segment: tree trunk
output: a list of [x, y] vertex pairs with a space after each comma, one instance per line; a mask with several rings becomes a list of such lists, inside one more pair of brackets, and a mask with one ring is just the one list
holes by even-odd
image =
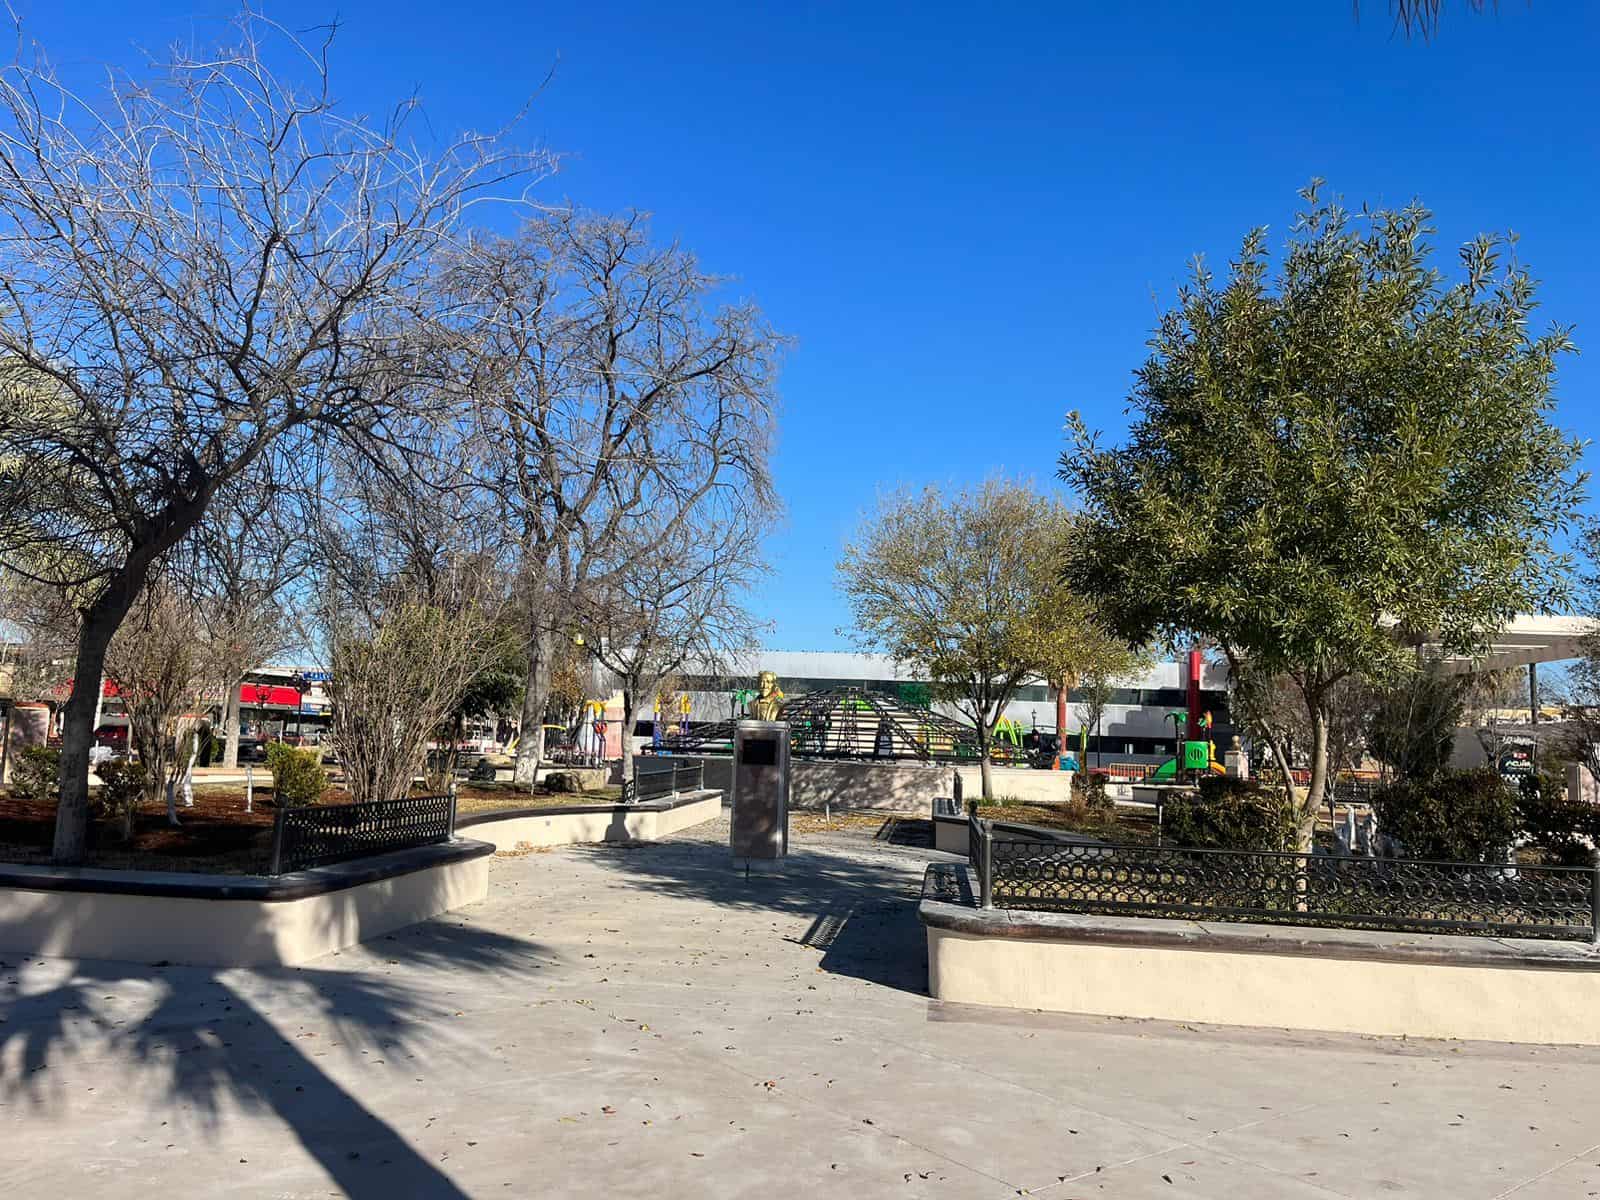
[[1263, 736], [1283, 778], [1286, 804], [1291, 812], [1297, 811], [1297, 803], [1289, 759], [1278, 739], [1269, 731], [1263, 731]]
[[6, 783], [9, 763], [9, 750], [15, 701], [7, 701], [3, 725], [0, 729], [0, 787]]
[[623, 715], [621, 744], [621, 778], [625, 784], [633, 778], [634, 753], [633, 746], [633, 732], [637, 722], [638, 698], [639, 693], [625, 690], [623, 694]]
[[184, 807], [193, 808], [193, 774], [199, 751], [199, 734], [195, 733], [187, 759], [184, 765], [181, 782], [184, 798]]
[[982, 800], [986, 803], [991, 803], [993, 799], [992, 765], [990, 759], [991, 729], [979, 725], [978, 736], [980, 755], [980, 775]]
[[1330, 716], [1327, 704], [1320, 699], [1310, 705], [1312, 739], [1311, 754], [1311, 772], [1306, 798], [1300, 808], [1299, 848], [1301, 853], [1311, 853], [1317, 815], [1328, 783], [1329, 765], [1329, 732]]
[[237, 769], [241, 736], [241, 708], [239, 696], [241, 681], [235, 680], [230, 683], [224, 706], [225, 747], [222, 765], [229, 769]]
[[1056, 707], [1056, 725], [1057, 747], [1055, 769], [1065, 770], [1065, 759], [1067, 754], [1066, 729], [1069, 686], [1065, 679], [1057, 688]]
[[522, 708], [520, 733], [514, 771], [514, 782], [526, 785], [531, 790], [536, 780], [544, 749], [544, 719], [549, 697], [555, 636], [543, 628], [543, 613], [536, 613], [531, 624], [525, 692]]
[[[64, 866], [81, 863], [86, 855], [89, 817], [89, 790], [90, 752], [94, 739], [94, 725], [99, 705], [105, 661], [110, 641], [127, 611], [130, 603], [107, 603], [119, 593], [114, 587], [86, 614], [79, 631], [73, 687], [63, 711], [62, 749], [60, 758], [59, 797], [52, 852], [53, 861]], [[128, 589], [125, 594], [130, 597], [135, 589]]]

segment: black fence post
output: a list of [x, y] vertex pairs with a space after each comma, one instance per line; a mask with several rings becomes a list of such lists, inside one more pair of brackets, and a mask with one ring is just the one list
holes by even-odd
[[457, 814], [457, 781], [452, 777], [448, 788], [449, 804], [449, 813], [446, 837], [447, 841], [454, 840]]
[[980, 821], [981, 842], [980, 895], [980, 908], [991, 909], [993, 905], [993, 850], [992, 821]]
[[1593, 942], [1600, 945], [1600, 852], [1597, 852], [1595, 862], [1591, 870], [1591, 922]]
[[281, 875], [281, 868], [285, 822], [288, 810], [279, 806], [274, 815], [271, 855], [268, 873], [273, 876]]

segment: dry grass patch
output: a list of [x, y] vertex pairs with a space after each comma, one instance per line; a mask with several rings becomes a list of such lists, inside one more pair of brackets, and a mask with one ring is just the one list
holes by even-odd
[[1022, 824], [1081, 834], [1112, 842], [1135, 843], [1155, 843], [1156, 827], [1153, 813], [1137, 810], [1092, 808], [1079, 802], [1052, 804], [999, 800], [995, 802], [980, 805], [979, 814], [983, 818], [1003, 822]]

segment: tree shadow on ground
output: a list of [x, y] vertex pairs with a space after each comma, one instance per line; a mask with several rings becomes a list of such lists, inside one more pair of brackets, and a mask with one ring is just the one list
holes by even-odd
[[808, 844], [795, 847], [775, 870], [746, 872], [736, 867], [726, 845], [686, 838], [653, 844], [587, 846], [577, 849], [625, 878], [628, 885], [660, 894], [704, 901], [723, 907], [809, 917], [812, 923], [802, 935], [785, 939], [822, 950], [821, 969], [900, 990], [926, 995], [927, 974], [926, 939], [916, 912], [927, 855], [883, 850], [882, 845], [862, 838], [863, 851], [880, 851], [867, 859], [807, 839]]
[[[127, 1058], [199, 1124], [201, 1134], [220, 1142], [229, 1107], [277, 1116], [344, 1194], [362, 1197], [383, 1194], [451, 1200], [467, 1195], [443, 1171], [320, 1066], [306, 1048], [327, 1054], [330, 1040], [356, 1062], [381, 1065], [425, 1052], [429, 1030], [451, 1017], [435, 991], [402, 986], [374, 969], [262, 968], [248, 970], [137, 964], [107, 960], [37, 960], [34, 972], [24, 972], [18, 955], [0, 953], [0, 1098], [65, 1113], [68, 1098], [55, 1080], [65, 1059]], [[483, 975], [551, 962], [549, 953], [535, 944], [435, 919], [380, 938], [367, 948], [395, 964]], [[320, 1020], [329, 1025], [333, 1038], [285, 1034], [284, 1029]], [[174, 1142], [188, 1131], [168, 1128]], [[31, 976], [54, 975], [34, 987]]]

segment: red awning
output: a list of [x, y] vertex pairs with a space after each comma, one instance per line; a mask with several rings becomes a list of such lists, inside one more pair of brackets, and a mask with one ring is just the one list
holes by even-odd
[[247, 684], [240, 686], [240, 705], [259, 707], [283, 707], [297, 710], [301, 703], [301, 694], [296, 688], [287, 686]]
[[[75, 681], [70, 679], [52, 689], [52, 695], [64, 703], [69, 697]], [[104, 678], [102, 682], [102, 698], [117, 698], [120, 693], [116, 684], [110, 678]]]

